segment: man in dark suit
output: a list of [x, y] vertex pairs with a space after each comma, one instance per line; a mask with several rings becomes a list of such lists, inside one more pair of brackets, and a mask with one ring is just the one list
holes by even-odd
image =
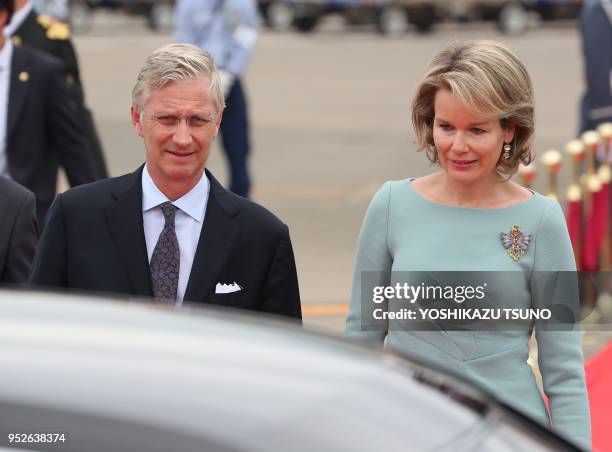
[[38, 237], [38, 227], [35, 209], [35, 198], [32, 192], [5, 177], [0, 177], [0, 210], [2, 217], [0, 224], [0, 283], [16, 284], [21, 285], [27, 283]]
[[584, 62], [586, 87], [581, 106], [580, 133], [589, 130], [595, 130], [599, 124], [612, 121], [612, 0], [585, 0], [582, 7], [580, 32], [581, 31]]
[[72, 189], [56, 198], [36, 253], [31, 280], [33, 285], [118, 293], [149, 297], [179, 305], [184, 301], [213, 304], [269, 313], [300, 319], [301, 311], [295, 263], [287, 226], [263, 207], [224, 189], [205, 168], [211, 146], [219, 131], [224, 105], [224, 100], [220, 77], [209, 55], [193, 45], [171, 44], [157, 50], [145, 60], [133, 91], [131, 118], [137, 134], [143, 139], [146, 151], [146, 164], [133, 173]]
[[76, 53], [70, 38], [70, 31], [68, 25], [46, 16], [41, 16], [37, 14], [29, 0], [14, 0], [15, 12], [11, 21], [5, 30], [5, 35], [10, 36], [15, 46], [25, 45], [39, 50], [58, 58], [63, 63], [66, 82], [69, 94], [76, 104], [79, 112], [79, 116], [88, 144], [88, 150], [94, 163], [97, 178], [108, 178], [108, 173], [101, 144], [96, 130], [91, 112], [85, 105], [84, 95]]
[[10, 21], [13, 10], [12, 0], [0, 0], [0, 78], [0, 108], [5, 113], [0, 120], [0, 136], [4, 136], [6, 140], [0, 140], [0, 175], [7, 176], [34, 192], [36, 199], [39, 224], [44, 224], [46, 212], [52, 201], [56, 191], [58, 165], [62, 165], [72, 186], [96, 180], [90, 155], [86, 152], [86, 141], [79, 124], [77, 107], [69, 97], [61, 63], [54, 58], [33, 49], [13, 46], [11, 41], [4, 38], [4, 28]]

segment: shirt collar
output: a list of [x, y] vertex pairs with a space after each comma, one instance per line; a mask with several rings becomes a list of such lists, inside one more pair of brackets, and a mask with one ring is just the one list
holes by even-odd
[[32, 9], [33, 7], [32, 3], [28, 2], [24, 7], [14, 13], [12, 17], [11, 21], [4, 29], [4, 34], [7, 38], [13, 35], [13, 34], [19, 27], [24, 21]]
[[10, 39], [6, 39], [4, 46], [0, 50], [0, 71], [10, 70], [11, 60], [12, 55], [13, 45]]
[[[210, 182], [204, 172], [199, 182], [187, 193], [171, 203], [198, 222], [203, 221], [210, 189]], [[146, 163], [142, 173], [142, 189], [143, 193], [142, 204], [143, 212], [150, 210], [169, 200], [159, 189], [155, 184], [148, 171]]]

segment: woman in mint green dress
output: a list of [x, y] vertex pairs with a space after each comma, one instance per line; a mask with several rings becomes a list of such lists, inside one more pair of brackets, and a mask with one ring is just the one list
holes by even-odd
[[[392, 311], [390, 300], [374, 302], [368, 294], [361, 294], [363, 272], [376, 272], [379, 286], [392, 286], [401, 279], [393, 276], [422, 271], [509, 272], [517, 276], [506, 290], [496, 293], [498, 303], [526, 310], [538, 304], [537, 295], [530, 287], [529, 278], [538, 272], [575, 271], [575, 263], [563, 213], [558, 203], [509, 181], [520, 163], [529, 163], [532, 158], [531, 141], [534, 129], [533, 89], [528, 73], [517, 57], [504, 45], [489, 41], [476, 41], [448, 46], [432, 60], [411, 106], [418, 144], [441, 170], [428, 176], [385, 183], [370, 204], [360, 233], [351, 301], [346, 328], [347, 336], [384, 342], [390, 347], [460, 373], [490, 389], [502, 400], [554, 429], [558, 433], [586, 449], [591, 445], [589, 407], [585, 382], [580, 332], [575, 328], [564, 331], [540, 328], [538, 322], [526, 322], [524, 328], [446, 329], [442, 323], [428, 330], [411, 328], [401, 320], [386, 318], [371, 328], [366, 318], [374, 309]], [[547, 410], [528, 362], [528, 342], [533, 329], [536, 333], [539, 366], [550, 414]]]

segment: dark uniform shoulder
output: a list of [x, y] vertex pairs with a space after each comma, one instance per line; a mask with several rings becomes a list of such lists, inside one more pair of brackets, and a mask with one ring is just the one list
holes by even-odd
[[64, 41], [70, 39], [70, 30], [69, 26], [65, 22], [59, 21], [49, 16], [39, 15], [36, 19], [37, 23], [45, 30], [45, 34], [48, 39], [53, 40], [57, 40]]
[[17, 46], [26, 45], [49, 51], [50, 46], [55, 45], [54, 41], [67, 41], [70, 37], [70, 30], [69, 25], [48, 16], [38, 15], [33, 11], [31, 11], [13, 33], [12, 38], [13, 43]]
[[33, 11], [31, 11], [13, 33], [11, 39], [16, 46], [26, 46], [31, 47], [52, 55], [60, 59], [63, 63], [66, 76], [66, 81], [69, 87], [80, 82], [80, 78], [77, 59], [70, 37], [70, 29], [67, 24], [47, 16], [39, 16]]

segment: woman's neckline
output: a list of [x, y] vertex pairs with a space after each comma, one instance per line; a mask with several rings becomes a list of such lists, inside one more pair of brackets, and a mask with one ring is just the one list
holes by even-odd
[[499, 211], [513, 208], [517, 207], [522, 206], [532, 201], [536, 196], [536, 192], [530, 189], [526, 189], [531, 192], [531, 196], [523, 200], [521, 200], [509, 205], [498, 207], [490, 207], [486, 208], [480, 207], [468, 207], [458, 206], [446, 204], [431, 200], [416, 190], [412, 183], [412, 182], [418, 178], [409, 178], [407, 181], [410, 188], [419, 199], [428, 204], [439, 206], [443, 208], [464, 210], [471, 211]]

